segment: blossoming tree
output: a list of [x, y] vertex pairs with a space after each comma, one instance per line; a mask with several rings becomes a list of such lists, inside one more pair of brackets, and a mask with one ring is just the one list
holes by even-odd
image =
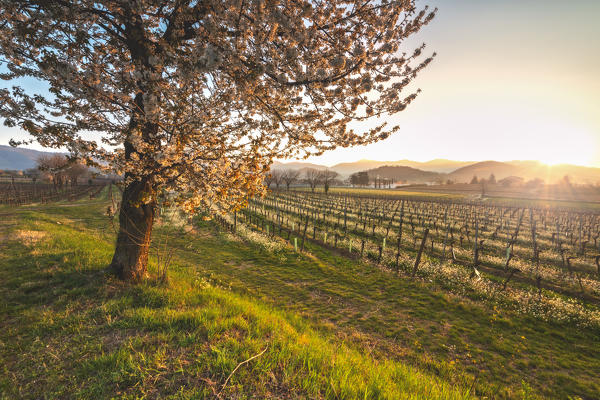
[[[177, 205], [188, 211], [207, 206], [225, 211], [241, 206], [245, 198], [263, 192], [263, 178], [274, 158], [301, 157], [321, 154], [328, 149], [371, 143], [383, 139], [398, 128], [384, 123], [385, 116], [402, 111], [416, 96], [416, 92], [400, 94], [435, 55], [422, 56], [424, 45], [405, 53], [400, 50], [401, 43], [433, 18], [436, 10], [417, 9], [413, 0], [327, 0], [0, 0], [0, 77], [17, 86], [0, 90], [0, 114], [7, 126], [18, 126], [44, 146], [65, 149], [88, 164], [111, 168], [124, 176], [125, 183], [119, 219], [120, 225], [112, 267], [121, 278], [134, 281], [142, 279], [146, 271], [152, 227], [158, 194], [168, 191]], [[45, 82], [49, 90], [35, 94], [18, 86], [27, 76]], [[368, 129], [352, 129], [351, 122], [372, 120]]]

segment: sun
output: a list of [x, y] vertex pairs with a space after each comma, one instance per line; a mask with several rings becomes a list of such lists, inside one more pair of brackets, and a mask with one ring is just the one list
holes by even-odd
[[555, 166], [561, 164], [569, 164], [585, 166], [593, 165], [597, 147], [597, 139], [591, 131], [577, 126], [566, 121], [552, 120], [543, 125], [535, 131], [532, 135], [536, 140], [527, 144], [523, 143], [524, 147], [528, 147], [535, 159], [548, 166]]
[[543, 159], [537, 160], [541, 163], [547, 166], [551, 166], [550, 167], [565, 163], [565, 162], [552, 158], [548, 158], [550, 159]]

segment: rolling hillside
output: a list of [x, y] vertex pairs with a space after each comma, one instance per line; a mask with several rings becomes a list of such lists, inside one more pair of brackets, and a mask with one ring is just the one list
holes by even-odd
[[0, 170], [23, 170], [35, 167], [37, 158], [44, 154], [50, 153], [48, 152], [39, 151], [25, 148], [14, 148], [10, 146], [0, 145]]
[[595, 184], [600, 182], [600, 168], [594, 168], [565, 164], [549, 166], [536, 161], [512, 161], [508, 162], [486, 161], [472, 164], [458, 169], [449, 174], [448, 178], [460, 183], [469, 183], [474, 176], [481, 178], [487, 178], [493, 173], [498, 180], [511, 176], [517, 176], [527, 180], [538, 178], [542, 179], [547, 183], [555, 183], [561, 181], [566, 175], [572, 183], [591, 184]]
[[374, 169], [385, 166], [404, 166], [426, 171], [442, 173], [447, 173], [464, 166], [472, 164], [470, 161], [459, 161], [440, 159], [436, 159], [425, 162], [421, 162], [408, 160], [388, 161], [362, 160], [354, 162], [336, 164], [330, 168], [342, 175], [348, 176], [353, 173], [368, 170]]
[[327, 166], [305, 162], [289, 162], [283, 163], [285, 162], [274, 161], [271, 167], [272, 170], [300, 170], [308, 168], [312, 168], [322, 170], [327, 168]]
[[491, 161], [484, 161], [460, 168], [448, 174], [448, 178], [460, 183], [470, 182], [474, 175], [475, 176], [486, 179], [493, 173], [498, 180], [510, 176], [522, 176], [518, 173], [522, 170], [517, 166], [503, 162]]
[[442, 174], [434, 172], [426, 171], [406, 166], [385, 166], [373, 169], [368, 171], [369, 176], [372, 178], [379, 176], [380, 178], [391, 179], [395, 181], [405, 181], [409, 183], [422, 183], [433, 182], [439, 179], [443, 179], [446, 174]]
[[[518, 176], [528, 180], [540, 178], [549, 183], [554, 183], [562, 180], [565, 175], [569, 176], [570, 181], [574, 183], [595, 184], [600, 183], [600, 168], [594, 168], [565, 164], [549, 166], [536, 161], [522, 161], [518, 160], [505, 162], [491, 161], [477, 162], [436, 159], [425, 162], [407, 160], [389, 161], [364, 160], [337, 164], [328, 168], [338, 173], [342, 179], [346, 179], [353, 173], [361, 171], [371, 171], [383, 168], [404, 168], [402, 169], [383, 169], [378, 172], [380, 176], [395, 179], [413, 181], [418, 183], [434, 181], [436, 179], [451, 179], [458, 183], [469, 183], [473, 176], [480, 178], [487, 178], [493, 173], [497, 180], [510, 176]], [[35, 167], [36, 160], [40, 155], [50, 153], [24, 148], [14, 148], [10, 146], [0, 145], [0, 170], [22, 170]], [[303, 170], [307, 168], [312, 168], [322, 170], [329, 167], [324, 165], [300, 161], [286, 162], [275, 161], [271, 169], [286, 169]]]

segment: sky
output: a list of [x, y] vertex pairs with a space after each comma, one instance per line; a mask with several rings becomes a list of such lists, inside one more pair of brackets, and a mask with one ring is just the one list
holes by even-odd
[[371, 145], [332, 151], [309, 161], [328, 165], [362, 159], [389, 161], [407, 159], [422, 161], [438, 158], [474, 161], [532, 159], [551, 164], [564, 163], [600, 167], [600, 22], [600, 0], [421, 0], [417, 4], [438, 7], [437, 17], [406, 45], [407, 50], [425, 41], [430, 52], [438, 52], [434, 61], [415, 81], [423, 93], [404, 111], [390, 118], [402, 127], [399, 132], [385, 141]]
[[[406, 42], [407, 53], [424, 41], [427, 45], [426, 51], [438, 53], [436, 59], [417, 79], [415, 88], [422, 88], [422, 94], [404, 111], [389, 118], [392, 122], [399, 123], [401, 130], [386, 140], [372, 145], [334, 150], [308, 160], [327, 165], [364, 159], [388, 161], [404, 159], [423, 161], [439, 158], [474, 161], [489, 160], [538, 160], [550, 164], [564, 163], [600, 167], [600, 18], [600, 0], [417, 0], [418, 6], [438, 7], [437, 17], [419, 33]], [[19, 131], [1, 126], [0, 131], [0, 144], [8, 144], [9, 139], [22, 137]]]

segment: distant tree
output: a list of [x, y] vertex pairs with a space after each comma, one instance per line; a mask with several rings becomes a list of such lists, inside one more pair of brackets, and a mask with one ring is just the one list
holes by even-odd
[[362, 171], [358, 173], [359, 185], [364, 186], [368, 186], [369, 184], [369, 176], [367, 172], [366, 171]]
[[318, 169], [308, 168], [310, 169], [306, 169], [304, 174], [305, 176], [305, 180], [309, 185], [310, 187], [312, 192], [314, 192], [317, 185], [320, 183], [321, 179], [321, 171], [317, 170]]
[[492, 173], [491, 173], [487, 181], [487, 183], [494, 185], [497, 183], [495, 175]]
[[322, 182], [324, 186], [324, 190], [326, 194], [328, 193], [331, 183], [336, 179], [339, 174], [337, 172], [327, 169], [322, 171], [321, 172], [321, 182]]
[[65, 175], [69, 180], [72, 186], [76, 186], [78, 179], [85, 176], [88, 172], [88, 167], [83, 164], [79, 162], [75, 162], [68, 166], [65, 170]]
[[1, 170], [3, 176], [17, 177], [23, 175], [23, 172], [20, 170], [3, 170], [2, 172]]
[[500, 180], [498, 183], [505, 187], [509, 187], [522, 185], [523, 181], [523, 178], [515, 176], [510, 176]]
[[352, 174], [350, 177], [350, 183], [354, 186], [368, 186], [370, 181], [370, 179], [369, 175], [367, 171], [360, 171], [362, 172], [357, 172]]
[[373, 183], [373, 187], [375, 188], [379, 188], [380, 182], [379, 175], [374, 175], [371, 180]]
[[536, 188], [544, 185], [545, 183], [545, 181], [543, 179], [539, 178], [535, 178], [525, 183], [526, 188], [527, 187]]
[[[41, 178], [42, 176], [42, 171], [41, 171], [36, 167], [34, 168], [30, 168], [23, 171], [25, 176], [31, 178], [34, 182]], [[0, 173], [1, 175], [1, 170]]]
[[349, 180], [350, 184], [354, 187], [359, 185], [359, 178], [358, 173], [354, 173], [350, 175]]
[[447, 179], [446, 181], [446, 185], [450, 185], [454, 184], [454, 181], [450, 179]]
[[285, 170], [282, 178], [286, 186], [286, 189], [289, 190], [291, 184], [295, 183], [298, 179], [300, 175], [300, 171], [296, 170], [289, 169]]
[[475, 175], [474, 175], [470, 183], [471, 184], [478, 184], [479, 182], [478, 177]]
[[39, 170], [46, 173], [56, 188], [61, 188], [66, 180], [66, 170], [69, 165], [67, 157], [61, 154], [52, 154], [50, 155], [42, 155], [36, 160], [37, 164]]
[[276, 186], [277, 190], [283, 183], [284, 171], [279, 169], [277, 169], [271, 171], [272, 181]]

